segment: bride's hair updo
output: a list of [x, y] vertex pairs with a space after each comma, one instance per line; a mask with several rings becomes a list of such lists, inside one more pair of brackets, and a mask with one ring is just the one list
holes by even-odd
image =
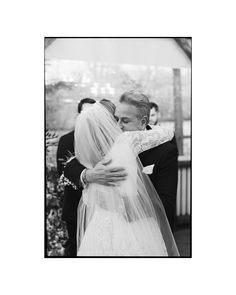
[[122, 132], [121, 128], [118, 125], [114, 115], [115, 111], [115, 105], [110, 101], [106, 99], [103, 99], [92, 106], [84, 110], [78, 117], [76, 121], [74, 138], [75, 140], [75, 155], [81, 164], [88, 168], [94, 167], [108, 152], [113, 144], [115, 140]]
[[116, 108], [116, 107], [111, 101], [106, 99], [103, 99], [98, 102], [101, 104], [114, 116]]

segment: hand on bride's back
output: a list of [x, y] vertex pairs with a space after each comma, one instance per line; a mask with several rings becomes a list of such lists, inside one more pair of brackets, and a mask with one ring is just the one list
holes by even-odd
[[110, 167], [111, 161], [112, 160], [107, 160], [103, 160], [97, 164], [94, 168], [90, 169], [87, 170], [86, 175], [86, 179], [88, 183], [95, 183], [108, 186], [115, 186], [119, 185], [122, 181], [126, 180], [127, 174], [124, 168], [120, 167]]

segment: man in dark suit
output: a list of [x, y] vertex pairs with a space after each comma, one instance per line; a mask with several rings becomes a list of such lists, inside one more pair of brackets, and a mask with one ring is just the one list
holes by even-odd
[[[69, 238], [67, 243], [65, 253], [66, 251], [66, 256], [76, 256], [76, 238], [77, 216], [77, 208], [80, 198], [81, 194], [81, 190], [76, 190], [71, 186], [65, 186], [63, 202], [62, 215], [62, 220], [66, 221], [68, 233]], [[58, 146], [57, 155], [57, 165], [58, 173], [60, 177], [64, 174], [64, 166], [68, 159], [74, 156], [74, 129], [60, 138]], [[78, 105], [78, 113], [82, 113], [80, 112], [87, 107], [88, 107], [96, 101], [90, 98], [85, 98], [80, 101]]]
[[[153, 172], [149, 176], [164, 206], [169, 223], [172, 229], [174, 229], [176, 208], [176, 200], [178, 177], [178, 151], [175, 136], [172, 140], [142, 153], [139, 156], [143, 166], [154, 165]], [[148, 125], [150, 110], [150, 106], [147, 96], [139, 92], [131, 91], [125, 93], [121, 96], [117, 107], [116, 116], [118, 117], [118, 121], [122, 130], [127, 131], [143, 130], [152, 128]]]

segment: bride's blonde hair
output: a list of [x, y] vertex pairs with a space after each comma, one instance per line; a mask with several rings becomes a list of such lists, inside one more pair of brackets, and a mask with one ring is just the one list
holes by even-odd
[[106, 99], [103, 99], [99, 101], [101, 105], [102, 104], [113, 116], [115, 114], [116, 106], [111, 101]]

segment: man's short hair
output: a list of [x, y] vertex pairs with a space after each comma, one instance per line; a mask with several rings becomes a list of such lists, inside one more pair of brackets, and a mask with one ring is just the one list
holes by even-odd
[[78, 105], [78, 113], [81, 113], [83, 105], [83, 104], [88, 103], [88, 104], [92, 104], [96, 102], [94, 99], [90, 98], [84, 98], [83, 100], [82, 98]]
[[125, 92], [125, 93], [121, 95], [120, 99], [120, 103], [126, 103], [135, 106], [139, 111], [139, 118], [144, 118], [142, 117], [147, 116], [149, 119], [150, 113], [150, 105], [149, 100], [147, 96], [141, 92], [132, 90], [132, 91]]
[[157, 112], [159, 112], [159, 107], [156, 103], [152, 102], [150, 102], [150, 109], [154, 108], [156, 111]]

